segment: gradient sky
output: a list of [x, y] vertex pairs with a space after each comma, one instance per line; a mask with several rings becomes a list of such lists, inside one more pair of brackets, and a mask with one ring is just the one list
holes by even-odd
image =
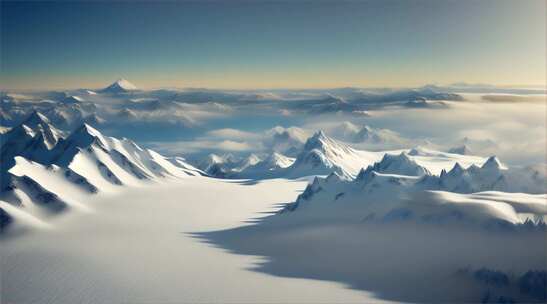
[[500, 85], [546, 85], [546, 2], [541, 0], [422, 1], [418, 0], [345, 2], [334, 1], [250, 2], [115, 2], [1, 2], [0, 55], [0, 87], [4, 89], [101, 87], [120, 77], [128, 79], [141, 88], [164, 87], [257, 88], [275, 88], [357, 86], [363, 87], [384, 86], [416, 86], [430, 83], [445, 84], [454, 82], [485, 83]]

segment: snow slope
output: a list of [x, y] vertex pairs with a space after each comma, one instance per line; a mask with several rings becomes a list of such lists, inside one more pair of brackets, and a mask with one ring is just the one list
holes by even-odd
[[191, 233], [237, 227], [266, 211], [276, 211], [275, 205], [290, 200], [305, 187], [306, 181], [269, 180], [250, 186], [240, 182], [230, 182], [202, 177], [183, 180], [171, 180], [164, 183], [123, 189], [112, 195], [99, 194], [84, 202], [93, 209], [93, 213], [74, 212], [50, 222], [47, 228], [43, 227], [19, 237], [1, 240], [2, 301], [9, 303], [120, 303], [124, 302], [151, 303], [207, 303], [216, 302], [249, 303], [334, 303], [342, 299], [346, 302], [382, 302], [371, 293], [344, 288], [341, 284], [315, 280], [277, 277], [256, 272], [251, 269], [265, 260], [261, 257], [235, 255], [200, 241]]
[[293, 164], [285, 170], [284, 175], [288, 177], [297, 177], [315, 175], [327, 175], [332, 172], [337, 172], [342, 176], [350, 178], [356, 175], [362, 167], [375, 161], [383, 154], [356, 150], [346, 145], [340, 143], [328, 137], [321, 130], [309, 138]]

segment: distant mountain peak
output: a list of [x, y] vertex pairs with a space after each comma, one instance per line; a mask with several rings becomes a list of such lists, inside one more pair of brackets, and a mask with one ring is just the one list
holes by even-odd
[[380, 162], [377, 162], [367, 168], [364, 172], [360, 172], [360, 175], [364, 175], [368, 169], [368, 171], [374, 171], [380, 173], [396, 174], [416, 176], [431, 175], [431, 173], [426, 168], [419, 165], [414, 161], [408, 157], [406, 153], [403, 152], [397, 155], [385, 153], [383, 157]]
[[115, 93], [126, 92], [134, 90], [137, 90], [137, 87], [135, 85], [123, 78], [119, 78], [119, 79], [109, 86], [107, 88], [103, 89], [103, 92], [108, 92]]
[[264, 161], [264, 163], [265, 163], [272, 166], [287, 167], [291, 165], [294, 160], [287, 157], [286, 156], [276, 152], [274, 152], [268, 156]]
[[501, 163], [497, 157], [495, 156], [490, 156], [487, 161], [483, 164], [481, 168], [484, 169], [502, 169], [503, 167]]

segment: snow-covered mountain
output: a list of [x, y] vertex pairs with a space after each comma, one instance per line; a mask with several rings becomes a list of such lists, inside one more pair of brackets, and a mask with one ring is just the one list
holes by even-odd
[[211, 176], [223, 178], [231, 176], [235, 172], [239, 172], [245, 168], [254, 165], [260, 161], [259, 157], [253, 154], [250, 155], [246, 158], [244, 158], [228, 153], [221, 155], [211, 153], [198, 163], [197, 167], [199, 168]]
[[62, 132], [51, 125], [49, 121], [45, 116], [38, 112], [33, 112], [23, 123], [13, 128], [7, 132], [1, 135], [0, 152], [2, 166], [1, 164], [2, 173], [8, 170], [14, 163], [14, 156], [22, 156], [39, 161], [46, 161], [50, 152], [62, 137]]
[[284, 176], [289, 177], [296, 177], [316, 175], [327, 175], [332, 172], [336, 172], [340, 175], [349, 178], [354, 177], [359, 171], [363, 167], [373, 163], [382, 157], [383, 153], [379, 153], [356, 150], [329, 137], [322, 131], [318, 131], [311, 137], [306, 142], [303, 148], [292, 165], [284, 170]]
[[485, 191], [497, 191], [512, 192], [535, 193], [540, 194], [546, 192], [546, 169], [530, 167], [509, 169], [504, 167], [496, 157], [491, 157], [480, 167], [473, 165], [466, 169], [457, 164], [449, 172], [443, 171], [439, 178], [439, 186], [447, 191], [463, 193], [471, 193]]
[[231, 177], [239, 178], [262, 179], [268, 178], [279, 177], [282, 173], [284, 169], [289, 167], [293, 164], [295, 159], [286, 156], [276, 152], [272, 152], [268, 156], [254, 164], [255, 165], [248, 166], [236, 172], [232, 172]]
[[[355, 149], [326, 135], [323, 131], [319, 131], [307, 139], [305, 143], [296, 153], [296, 157], [292, 158], [276, 152], [270, 153], [259, 162], [255, 155], [251, 154], [248, 158], [253, 158], [254, 165], [249, 166], [249, 159], [238, 157], [229, 153], [221, 156], [211, 154], [199, 163], [198, 167], [212, 176], [224, 178], [253, 178], [257, 179], [274, 178], [298, 178], [308, 176], [325, 176], [335, 172], [344, 179], [352, 179], [358, 174], [360, 170], [384, 159], [379, 165], [386, 166], [387, 170], [406, 168], [408, 170], [405, 174], [409, 175], [440, 174], [443, 169], [448, 170], [456, 163], [460, 163], [463, 167], [468, 167], [474, 164], [481, 164], [487, 159], [480, 157], [454, 154], [436, 151], [418, 147], [411, 149], [373, 152]], [[413, 167], [409, 162], [416, 162], [418, 167]]]
[[482, 227], [507, 224], [518, 225], [530, 223], [543, 225], [547, 215], [547, 207], [545, 191], [546, 181], [545, 172], [537, 169], [507, 169], [494, 157], [489, 158], [481, 167], [473, 165], [465, 170], [457, 163], [450, 172], [442, 171], [440, 176], [433, 175], [403, 154], [395, 156], [386, 156], [381, 161], [362, 170], [354, 180], [347, 181], [334, 172], [325, 178], [316, 178], [296, 200], [285, 208], [284, 212], [299, 210], [304, 214], [299, 216], [332, 221], [378, 221], [383, 223], [394, 221], [412, 221], [431, 224], [448, 223], [459, 223], [476, 224]]
[[272, 170], [276, 170], [282, 168], [286, 168], [292, 165], [294, 161], [294, 158], [291, 158], [275, 152], [271, 154], [267, 157], [267, 158], [255, 165], [256, 166], [265, 166], [266, 169], [270, 171]]
[[128, 81], [122, 78], [120, 78], [109, 86], [101, 90], [101, 92], [106, 93], [123, 93], [131, 91], [137, 90], [137, 87]]
[[72, 132], [68, 137], [64, 138], [58, 130], [52, 126], [44, 116], [35, 111], [25, 122], [2, 135], [2, 165], [0, 191], [0, 198], [3, 217], [3, 226], [12, 221], [12, 217], [41, 217], [55, 214], [59, 211], [71, 208], [86, 208], [78, 202], [90, 194], [115, 191], [119, 185], [137, 185], [147, 181], [162, 178], [181, 178], [203, 174], [203, 172], [190, 165], [182, 158], [167, 158], [149, 149], [143, 149], [129, 139], [118, 139], [102, 135], [99, 131], [86, 124]]
[[388, 154], [386, 153], [380, 162], [377, 162], [372, 165], [368, 166], [365, 170], [361, 170], [360, 174], [364, 174], [362, 172], [373, 171], [380, 173], [397, 174], [411, 176], [416, 176], [431, 175], [430, 171], [426, 168], [418, 164], [414, 161], [410, 159], [408, 155], [404, 152], [400, 152], [402, 153], [398, 155]]
[[210, 154], [198, 163], [198, 167], [211, 176], [222, 178], [228, 178], [232, 179], [237, 178], [265, 179], [269, 178], [282, 177], [283, 170], [291, 165], [295, 159], [273, 151], [272, 153], [259, 156], [253, 153], [245, 157], [235, 156], [229, 153], [222, 155]]
[[[446, 153], [418, 147], [411, 149], [373, 152], [354, 149], [348, 145], [328, 137], [323, 131], [319, 131], [309, 138], [293, 164], [289, 167], [283, 170], [280, 176], [289, 177], [298, 177], [314, 175], [327, 175], [335, 171], [341, 178], [349, 179], [353, 178], [358, 174], [361, 169], [380, 161], [387, 154], [398, 155], [404, 152], [402, 159], [396, 158], [396, 160], [403, 162], [407, 159], [414, 161], [421, 167], [418, 172], [429, 172], [433, 174], [439, 174], [444, 169], [450, 169], [457, 161], [466, 167], [475, 164], [480, 164], [484, 162], [485, 158], [473, 156], [468, 156]], [[404, 164], [390, 164], [390, 166], [399, 166]], [[385, 160], [393, 160], [389, 156]]]

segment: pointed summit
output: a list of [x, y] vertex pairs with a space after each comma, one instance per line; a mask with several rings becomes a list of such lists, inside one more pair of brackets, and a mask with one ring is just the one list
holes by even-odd
[[121, 93], [130, 91], [137, 90], [137, 87], [128, 81], [122, 78], [121, 78], [106, 88], [102, 90], [102, 92], [113, 93]]
[[33, 111], [27, 118], [18, 128], [25, 126], [31, 129], [34, 133], [42, 135], [40, 140], [43, 140], [48, 149], [52, 149], [56, 145], [58, 141], [61, 136], [61, 132], [51, 125], [49, 119], [44, 115], [37, 111]]
[[95, 142], [104, 147], [108, 147], [107, 141], [101, 133], [97, 130], [89, 125], [85, 123], [77, 129], [66, 139], [65, 143], [71, 146], [82, 148], [86, 148]]
[[320, 130], [313, 134], [312, 138], [321, 139], [325, 138], [327, 137], [323, 130]]
[[41, 124], [49, 124], [49, 119], [38, 111], [33, 111], [27, 118], [23, 123], [25, 125], [31, 128], [35, 128], [37, 126]]
[[453, 167], [449, 172], [449, 174], [454, 175], [458, 175], [462, 174], [465, 169], [457, 162], [456, 162]]
[[102, 136], [102, 134], [97, 130], [88, 124], [86, 123], [83, 124], [72, 134], [77, 133], [84, 133], [94, 137]]
[[307, 140], [304, 146], [304, 150], [306, 151], [310, 151], [314, 149], [318, 149], [323, 150], [333, 141], [321, 130], [319, 130], [311, 137]]
[[353, 178], [363, 166], [361, 164], [363, 152], [355, 150], [343, 143], [337, 141], [325, 135], [324, 131], [318, 131], [306, 141], [304, 147], [297, 156], [295, 161], [287, 170], [287, 176], [325, 175], [335, 171], [346, 178]]
[[503, 167], [501, 163], [496, 156], [490, 156], [487, 161], [483, 164], [481, 168], [484, 169], [502, 169]]

